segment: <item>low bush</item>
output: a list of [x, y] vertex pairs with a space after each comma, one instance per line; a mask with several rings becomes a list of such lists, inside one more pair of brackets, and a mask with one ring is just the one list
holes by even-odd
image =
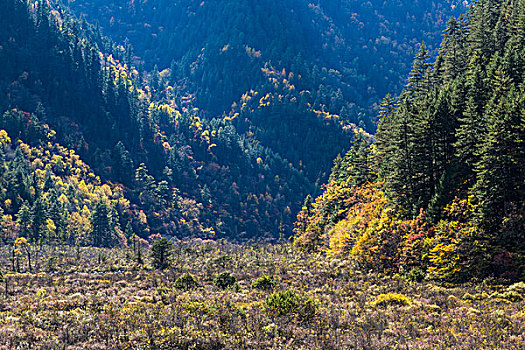
[[373, 301], [368, 304], [373, 307], [378, 307], [399, 306], [406, 306], [410, 305], [408, 298], [404, 295], [396, 293], [389, 293], [387, 294], [381, 294], [376, 297]]
[[510, 291], [508, 290], [501, 293], [497, 292], [496, 292], [490, 295], [491, 298], [496, 299], [502, 299], [507, 300], [511, 302], [517, 302], [523, 300], [523, 297], [515, 291]]
[[507, 291], [512, 292], [514, 292], [521, 295], [521, 296], [525, 297], [525, 282], [519, 282], [513, 284], [507, 288]]
[[232, 275], [228, 272], [224, 272], [216, 276], [214, 280], [214, 284], [217, 288], [225, 290], [226, 289], [230, 287], [234, 287], [237, 281], [236, 277]]
[[265, 310], [271, 315], [276, 316], [285, 316], [294, 315], [303, 320], [309, 320], [314, 316], [317, 308], [315, 304], [311, 299], [299, 296], [297, 293], [289, 290], [281, 291], [268, 295], [264, 303]]
[[412, 268], [406, 275], [406, 277], [409, 281], [418, 282], [422, 282], [424, 279], [426, 275], [426, 274], [421, 268], [415, 267], [416, 268]]
[[260, 290], [267, 291], [275, 289], [277, 285], [277, 281], [275, 280], [273, 276], [269, 276], [265, 275], [265, 276], [261, 277], [253, 282], [252, 284], [252, 288]]
[[193, 289], [198, 286], [198, 283], [194, 276], [188, 273], [184, 273], [183, 275], [178, 278], [177, 279], [174, 283], [174, 287], [177, 289], [184, 290], [189, 290]]

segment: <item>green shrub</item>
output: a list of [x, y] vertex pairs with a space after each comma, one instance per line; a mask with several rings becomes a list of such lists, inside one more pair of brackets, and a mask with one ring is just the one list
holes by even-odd
[[177, 289], [185, 290], [189, 290], [194, 288], [198, 286], [197, 279], [196, 281], [195, 277], [188, 273], [184, 273], [183, 275], [178, 278], [177, 279], [174, 283], [174, 287]]
[[226, 289], [230, 287], [234, 287], [237, 281], [236, 277], [232, 275], [228, 272], [224, 272], [215, 277], [214, 281], [213, 281], [215, 286], [220, 289]]
[[276, 316], [280, 316], [295, 315], [304, 320], [311, 319], [315, 314], [317, 308], [315, 304], [311, 299], [300, 296], [294, 292], [289, 290], [281, 291], [268, 295], [264, 303], [264, 307], [269, 314]]
[[410, 281], [417, 282], [422, 282], [424, 279], [426, 275], [424, 271], [420, 268], [416, 267], [414, 268], [413, 268], [406, 274], [406, 278]]
[[370, 306], [375, 307], [385, 307], [394, 305], [397, 306], [406, 306], [410, 305], [408, 298], [404, 295], [396, 293], [389, 293], [387, 294], [381, 294], [376, 297], [371, 303], [370, 301]]
[[298, 295], [292, 291], [287, 290], [285, 291], [281, 291], [272, 294], [266, 297], [265, 304], [266, 309], [272, 313], [279, 315], [284, 315], [289, 314], [293, 312], [299, 307], [300, 299]]
[[269, 276], [265, 275], [266, 276], [261, 277], [252, 283], [252, 288], [253, 288], [265, 291], [273, 290], [277, 286], [277, 282], [274, 278], [273, 276]]

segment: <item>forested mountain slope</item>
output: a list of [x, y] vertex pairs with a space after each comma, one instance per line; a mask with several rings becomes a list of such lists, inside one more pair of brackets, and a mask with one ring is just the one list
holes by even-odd
[[357, 263], [371, 268], [400, 271], [415, 277], [427, 274], [441, 279], [456, 280], [491, 275], [510, 278], [523, 278], [525, 269], [525, 2], [521, 0], [485, 0], [476, 2], [466, 17], [449, 20], [437, 59], [431, 64], [427, 50], [423, 46], [416, 58], [405, 89], [398, 99], [387, 97], [382, 103], [380, 124], [373, 143], [364, 136], [345, 157], [336, 159], [329, 184], [315, 203], [308, 197], [296, 225], [296, 244], [305, 249], [326, 249], [331, 254], [349, 257]]
[[[13, 167], [17, 183], [6, 187], [1, 207], [17, 222], [24, 202], [30, 209], [50, 188], [41, 191], [42, 178], [37, 186], [33, 176], [42, 177], [37, 169], [45, 169], [44, 176], [58, 181], [64, 171], [65, 177], [74, 176], [62, 168], [70, 161], [64, 154], [75, 150], [78, 160], [90, 164], [97, 187], [105, 181], [118, 187], [118, 193], [127, 197], [129, 208], [116, 208], [120, 224], [111, 225], [112, 235], [118, 233], [116, 226], [144, 237], [159, 233], [180, 237], [195, 236], [209, 236], [245, 239], [252, 237], [275, 236], [288, 230], [302, 199], [314, 187], [304, 175], [272, 151], [237, 133], [232, 123], [226, 119], [204, 120], [189, 102], [174, 95], [172, 86], [143, 82], [138, 71], [120, 62], [124, 59], [118, 48], [84, 21], [77, 21], [58, 11], [51, 11], [46, 3], [7, 0], [0, 3], [3, 20], [0, 24], [0, 106], [3, 113], [1, 123], [11, 141], [5, 148], [7, 167]], [[20, 146], [17, 139], [38, 149], [36, 157], [52, 157], [51, 164], [37, 162], [24, 150], [25, 160], [13, 162]], [[95, 197], [86, 202], [77, 203], [79, 211], [85, 205], [91, 210]], [[83, 178], [61, 180], [75, 188]], [[46, 209], [43, 214], [44, 220], [52, 217]], [[75, 210], [71, 207], [62, 214], [71, 215]], [[108, 51], [104, 53], [99, 50], [99, 45], [104, 45]], [[109, 198], [100, 198], [109, 207]], [[40, 135], [35, 130], [49, 130]], [[55, 194], [60, 197], [61, 189]], [[23, 170], [18, 171], [21, 162]]]
[[[467, 8], [459, 1], [417, 2], [395, 2], [321, 1], [316, 3], [303, 0], [213, 1], [130, 1], [124, 2], [89, 0], [67, 2], [76, 15], [85, 15], [88, 21], [99, 24], [103, 33], [122, 43], [128, 61], [144, 65], [155, 77], [157, 72], [169, 68], [164, 79], [182, 95], [189, 93], [207, 118], [225, 114], [230, 118], [239, 113], [240, 117], [232, 121], [241, 134], [257, 141], [288, 160], [297, 168], [303, 171], [314, 184], [326, 182], [328, 170], [334, 157], [348, 148], [355, 124], [369, 131], [375, 130], [374, 117], [378, 102], [388, 90], [399, 91], [419, 42], [425, 40], [430, 47], [436, 47], [449, 15], [463, 13]], [[251, 103], [244, 109], [244, 96], [251, 97]]]
[[[448, 17], [461, 14], [467, 9], [460, 1], [411, 2], [392, 1], [371, 1], [365, 2], [349, 0], [311, 2], [303, 0], [286, 0], [277, 2], [266, 0], [242, 1], [129, 1], [123, 2], [92, 0], [78, 0], [70, 3], [70, 7], [79, 15], [84, 13], [89, 21], [99, 23], [105, 33], [118, 42], [129, 40], [138, 56], [150, 71], [156, 65], [162, 69], [172, 66], [176, 72], [173, 78], [182, 79], [189, 78], [198, 93], [199, 105], [216, 114], [228, 109], [246, 91], [257, 88], [264, 79], [260, 69], [269, 61], [278, 69], [284, 69], [304, 78], [298, 84], [313, 92], [335, 96], [340, 88], [344, 100], [366, 109], [390, 90], [398, 91], [408, 71], [418, 43], [424, 40], [433, 47], [438, 44]], [[336, 114], [340, 110], [330, 110]]]

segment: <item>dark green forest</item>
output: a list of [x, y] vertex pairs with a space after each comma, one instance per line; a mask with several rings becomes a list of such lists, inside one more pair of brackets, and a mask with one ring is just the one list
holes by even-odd
[[260, 69], [267, 63], [294, 74], [293, 84], [302, 90], [308, 90], [313, 94], [312, 101], [322, 104], [333, 114], [338, 114], [344, 105], [346, 111], [342, 117], [354, 123], [363, 122], [371, 131], [374, 127], [370, 122], [376, 115], [369, 113], [369, 108], [388, 92], [400, 91], [416, 50], [416, 44], [424, 40], [433, 48], [438, 48], [442, 33], [449, 16], [464, 13], [467, 9], [461, 1], [417, 2], [407, 5], [400, 1], [393, 2], [373, 1], [363, 2], [347, 0], [321, 1], [288, 0], [276, 2], [266, 0], [252, 1], [138, 1], [114, 2], [92, 0], [70, 2], [70, 8], [90, 21], [98, 23], [102, 31], [116, 40], [133, 45], [135, 58], [150, 71], [157, 65], [159, 69], [172, 68], [172, 80], [186, 83], [195, 92], [200, 106], [213, 115], [224, 112], [248, 90], [258, 90], [266, 81]]
[[[445, 24], [450, 15], [463, 13], [467, 8], [460, 1], [441, 1], [430, 6], [426, 3], [405, 4], [392, 2], [322, 1], [315, 3], [302, 0], [268, 1], [155, 1], [128, 1], [121, 3], [102, 1], [77, 1], [68, 3], [73, 12], [99, 25], [101, 31], [121, 44], [129, 63], [142, 66], [154, 75], [157, 70], [170, 69], [166, 78], [172, 86], [181, 88], [183, 93], [191, 94], [204, 116], [210, 118], [222, 115], [240, 115], [233, 122], [240, 134], [251, 137], [291, 162], [295, 168], [302, 170], [311, 181], [320, 184], [326, 181], [329, 167], [336, 155], [348, 149], [348, 136], [341, 131], [357, 125], [369, 132], [375, 131], [378, 102], [387, 92], [399, 92], [420, 42], [425, 40], [435, 56]], [[258, 93], [247, 108], [240, 109], [242, 95]]]

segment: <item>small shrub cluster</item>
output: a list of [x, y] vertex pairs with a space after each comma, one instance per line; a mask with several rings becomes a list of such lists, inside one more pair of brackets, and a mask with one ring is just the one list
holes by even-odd
[[234, 287], [234, 286], [237, 282], [237, 280], [235, 276], [228, 272], [224, 272], [215, 277], [215, 278], [213, 282], [216, 287], [223, 290]]
[[266, 275], [259, 278], [252, 283], [252, 288], [264, 291], [269, 291], [275, 289], [277, 286], [277, 282], [274, 278], [273, 276], [268, 276]]
[[426, 274], [425, 273], [421, 268], [415, 267], [411, 269], [410, 270], [406, 275], [406, 278], [410, 281], [418, 282], [422, 282], [425, 278]]
[[514, 292], [524, 297], [525, 297], [525, 282], [517, 282], [519, 283], [515, 283], [508, 287], [507, 290], [511, 292]]
[[381, 294], [377, 296], [374, 300], [370, 302], [370, 306], [375, 307], [401, 306], [409, 306], [410, 302], [406, 296], [401, 294], [395, 293], [389, 293], [387, 294]]
[[503, 292], [496, 292], [490, 295], [491, 298], [498, 299], [503, 299], [512, 302], [520, 301], [524, 298], [519, 294], [515, 292], [511, 291], [505, 291]]
[[185, 273], [177, 279], [174, 283], [174, 287], [181, 290], [190, 290], [196, 288], [198, 285], [198, 283], [194, 276], [188, 273]]
[[315, 315], [316, 309], [316, 305], [311, 299], [299, 296], [297, 293], [289, 290], [284, 290], [268, 295], [264, 303], [265, 310], [271, 315], [276, 316], [282, 316], [295, 315], [302, 319], [310, 319]]

